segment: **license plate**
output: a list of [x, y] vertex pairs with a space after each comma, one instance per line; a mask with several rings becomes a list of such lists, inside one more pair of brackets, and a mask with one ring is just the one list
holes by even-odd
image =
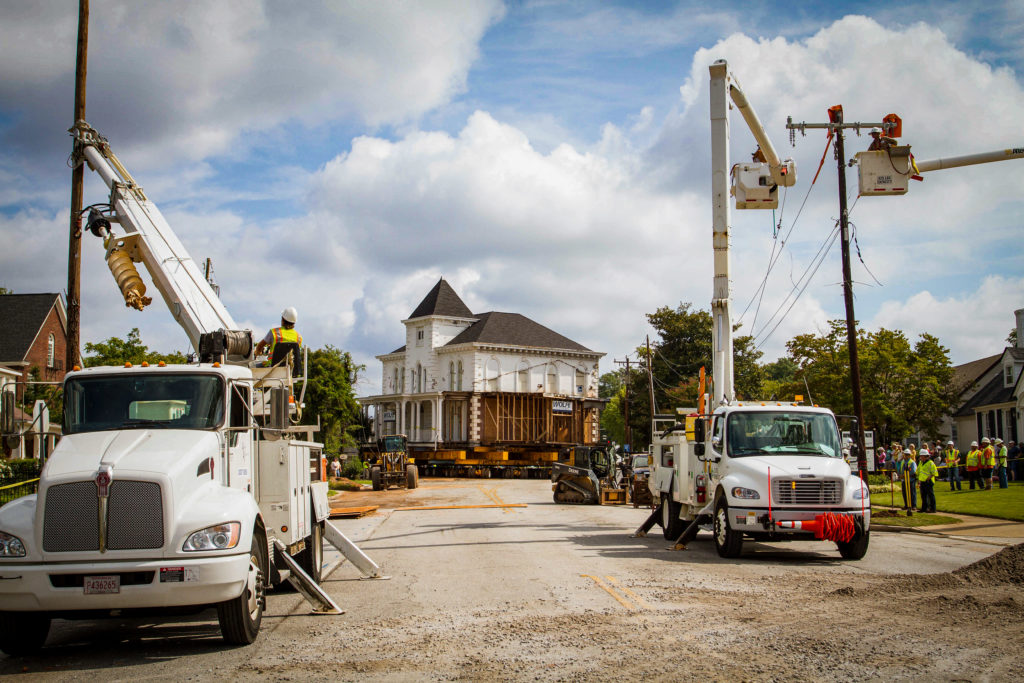
[[102, 575], [98, 576], [84, 576], [84, 594], [114, 594], [119, 593], [120, 585], [120, 577], [117, 575]]

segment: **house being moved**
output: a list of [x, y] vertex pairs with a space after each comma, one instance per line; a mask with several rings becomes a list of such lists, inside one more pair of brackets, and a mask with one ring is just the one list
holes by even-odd
[[599, 415], [603, 402], [597, 398], [600, 354], [519, 314], [497, 312], [473, 313], [442, 277], [405, 321], [406, 345], [377, 357], [382, 363], [382, 394], [357, 399], [367, 412], [372, 408], [375, 436], [406, 434], [410, 452], [420, 467], [440, 468], [442, 474], [470, 469], [487, 476], [494, 474], [515, 475], [530, 467], [547, 467], [563, 447], [596, 443], [599, 436]]

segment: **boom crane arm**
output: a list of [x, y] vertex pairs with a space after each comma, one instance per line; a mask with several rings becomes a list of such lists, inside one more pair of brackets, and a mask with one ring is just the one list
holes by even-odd
[[[251, 330], [238, 330], [234, 320], [155, 204], [150, 201], [110, 148], [106, 140], [83, 120], [70, 130], [76, 141], [75, 163], [85, 163], [97, 173], [110, 190], [109, 210], [105, 212], [92, 207], [86, 228], [103, 238], [107, 253], [106, 260], [128, 306], [141, 310], [152, 300], [145, 296], [146, 287], [134, 266], [137, 261], [143, 263], [173, 316], [186, 333], [202, 361], [226, 361], [243, 364], [251, 360], [253, 349]], [[124, 234], [116, 235], [111, 232], [111, 223], [119, 224]]]

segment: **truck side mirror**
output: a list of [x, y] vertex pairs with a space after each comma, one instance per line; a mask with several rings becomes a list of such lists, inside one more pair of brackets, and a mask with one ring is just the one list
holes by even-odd
[[702, 446], [706, 439], [706, 424], [703, 418], [698, 418], [694, 423], [694, 431], [695, 441]]
[[699, 441], [694, 444], [694, 453], [698, 458], [702, 459], [706, 452], [705, 443], [701, 441]]

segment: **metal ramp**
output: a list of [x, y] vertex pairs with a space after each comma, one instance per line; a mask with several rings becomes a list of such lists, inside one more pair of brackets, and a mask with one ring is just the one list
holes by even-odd
[[276, 550], [276, 556], [280, 558], [288, 568], [289, 572], [286, 578], [295, 588], [313, 607], [312, 614], [343, 614], [344, 612], [323, 590], [320, 586], [313, 581], [301, 568], [295, 560], [287, 553], [287, 549], [280, 540], [274, 538], [274, 546]]
[[383, 575], [381, 568], [363, 552], [335, 526], [329, 521], [325, 521], [324, 538], [342, 553], [344, 557], [363, 574], [363, 578], [387, 580], [391, 577]]

